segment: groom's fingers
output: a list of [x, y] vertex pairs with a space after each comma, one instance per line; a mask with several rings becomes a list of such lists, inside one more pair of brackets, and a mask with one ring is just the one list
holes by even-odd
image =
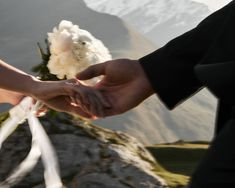
[[105, 63], [101, 63], [93, 65], [89, 67], [83, 71], [79, 73], [76, 77], [77, 77], [77, 79], [81, 80], [85, 80], [90, 79], [94, 77], [101, 76], [99, 75], [104, 75], [105, 73], [105, 68], [107, 64], [107, 62], [103, 62]]

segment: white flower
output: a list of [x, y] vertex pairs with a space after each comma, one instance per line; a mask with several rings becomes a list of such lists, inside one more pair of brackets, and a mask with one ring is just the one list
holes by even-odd
[[[50, 59], [48, 63], [48, 68], [51, 74], [55, 74], [59, 79], [67, 79], [74, 78], [77, 74], [85, 69], [91, 65], [99, 63], [104, 62], [111, 59], [111, 56], [109, 51], [100, 40], [97, 39], [88, 32], [88, 31], [80, 29], [78, 25], [73, 25], [72, 22], [64, 20], [60, 22], [59, 26], [54, 28], [52, 33], [48, 33], [48, 40], [50, 44], [50, 50], [51, 54]], [[98, 80], [93, 79], [93, 83]]]

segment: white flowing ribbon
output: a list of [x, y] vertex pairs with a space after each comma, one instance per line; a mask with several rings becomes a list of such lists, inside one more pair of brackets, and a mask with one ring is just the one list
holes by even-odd
[[36, 165], [41, 155], [40, 149], [39, 148], [35, 142], [32, 142], [32, 146], [30, 151], [27, 157], [23, 160], [19, 166], [15, 169], [14, 170], [11, 175], [7, 177], [8, 178], [1, 183], [0, 184], [0, 188], [9, 188], [14, 185], [15, 185], [23, 179]]
[[0, 150], [2, 145], [2, 144], [13, 131], [17, 128], [18, 124], [27, 119], [29, 124], [30, 129], [32, 136], [32, 146], [30, 151], [28, 155], [20, 165], [13, 171], [11, 175], [9, 175], [7, 179], [0, 184], [0, 188], [9, 188], [14, 185], [15, 185], [21, 180], [34, 168], [38, 161], [40, 157], [42, 157], [42, 161], [45, 169], [44, 174], [45, 184], [47, 188], [62, 188], [63, 186], [60, 176], [58, 162], [55, 150], [48, 137], [46, 133], [38, 119], [36, 118], [35, 114], [39, 108], [41, 103], [37, 101], [36, 105], [33, 105], [33, 98], [27, 97], [21, 101], [21, 103], [10, 110], [10, 116], [2, 125], [0, 129]]
[[1, 127], [0, 130], [0, 150], [2, 145], [2, 144], [7, 138], [18, 126], [21, 123], [26, 119], [27, 115], [30, 111], [30, 107], [32, 106], [32, 100], [30, 97], [26, 97], [28, 98], [25, 98], [16, 106], [9, 111], [10, 116], [9, 117], [5, 122], [3, 122]]

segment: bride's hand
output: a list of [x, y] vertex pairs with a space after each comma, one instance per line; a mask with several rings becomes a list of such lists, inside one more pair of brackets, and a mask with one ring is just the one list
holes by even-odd
[[[31, 90], [28, 92], [31, 96], [32, 97], [41, 101], [49, 100], [59, 96], [73, 96], [76, 91], [76, 87], [75, 89], [72, 84], [67, 84], [68, 81], [42, 81], [35, 79], [29, 90]], [[76, 79], [73, 79], [69, 81], [72, 83], [76, 83]]]
[[23, 94], [11, 91], [0, 88], [0, 103], [9, 103], [13, 105], [17, 105], [24, 97], [24, 95]]
[[66, 112], [70, 114], [79, 115], [86, 118], [91, 119], [96, 119], [94, 118], [96, 117], [89, 113], [86, 113], [81, 107], [77, 106], [71, 104], [71, 100], [69, 96], [57, 96], [59, 97], [55, 97], [49, 100], [44, 101], [45, 105], [46, 105], [51, 108], [57, 111], [64, 112]]
[[[90, 88], [79, 83], [77, 79], [69, 79], [71, 80], [57, 81], [42, 81], [36, 80], [34, 85], [31, 88], [32, 97], [43, 102], [50, 107], [56, 110], [76, 114], [81, 115], [87, 118], [94, 118], [94, 116], [103, 117], [103, 110], [105, 107], [109, 107], [109, 104], [98, 91]], [[73, 105], [76, 104], [77, 106]]]
[[100, 117], [98, 118], [104, 117], [105, 114], [104, 113], [106, 109], [111, 107], [109, 103], [104, 97], [101, 93], [100, 91], [89, 86], [84, 85], [78, 82], [74, 87], [77, 87], [77, 91], [75, 95], [71, 97], [70, 96], [72, 104], [78, 106], [85, 112], [92, 115], [94, 117]]

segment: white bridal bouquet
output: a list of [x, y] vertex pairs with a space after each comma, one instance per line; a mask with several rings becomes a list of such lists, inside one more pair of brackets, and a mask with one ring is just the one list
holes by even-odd
[[[73, 25], [72, 22], [64, 20], [60, 22], [59, 26], [54, 28], [52, 32], [48, 33], [48, 37], [46, 41], [47, 49], [47, 53], [45, 53], [39, 44], [38, 44], [42, 59], [42, 63], [32, 69], [33, 71], [38, 73], [41, 80], [57, 80], [75, 78], [76, 74], [85, 69], [91, 65], [103, 62], [112, 59], [109, 51], [100, 40], [97, 39], [86, 30], [80, 29], [78, 25]], [[8, 119], [4, 121], [0, 128], [0, 150], [3, 143], [17, 127], [21, 123], [27, 119], [29, 124], [30, 130], [32, 134], [32, 146], [28, 155], [25, 159], [6, 179], [6, 180], [0, 183], [0, 188], [9, 188], [16, 184], [26, 176], [34, 167], [41, 156], [45, 170], [44, 172], [45, 184], [47, 188], [61, 188], [63, 185], [60, 176], [58, 163], [56, 153], [46, 133], [35, 114], [42, 104], [39, 102], [33, 105], [33, 99], [27, 96], [21, 103], [10, 110]], [[97, 79], [87, 80], [86, 84], [94, 84], [98, 81]]]
[[[39, 73], [39, 76], [44, 80], [68, 79], [73, 78], [80, 72], [87, 68], [88, 66], [106, 61], [112, 58], [109, 51], [100, 40], [97, 39], [93, 36], [87, 30], [80, 29], [78, 25], [73, 25], [73, 22], [62, 20], [58, 27], [54, 27], [52, 32], [48, 33], [48, 37], [46, 41], [47, 47], [48, 49], [46, 54], [39, 45], [40, 52], [43, 60], [42, 64], [39, 65], [34, 68], [34, 72]], [[94, 79], [85, 83], [89, 84], [94, 84], [98, 79]]]
[[56, 75], [60, 79], [65, 79], [75, 78], [76, 74], [82, 71], [90, 65], [95, 64], [106, 61], [111, 59], [111, 56], [108, 50], [101, 41], [92, 36], [88, 31], [80, 29], [78, 25], [73, 25], [72, 22], [67, 21], [63, 20], [60, 23], [58, 28], [54, 28], [52, 33], [48, 33], [48, 39], [50, 46], [50, 51], [51, 55], [48, 64], [48, 66], [50, 73]]

